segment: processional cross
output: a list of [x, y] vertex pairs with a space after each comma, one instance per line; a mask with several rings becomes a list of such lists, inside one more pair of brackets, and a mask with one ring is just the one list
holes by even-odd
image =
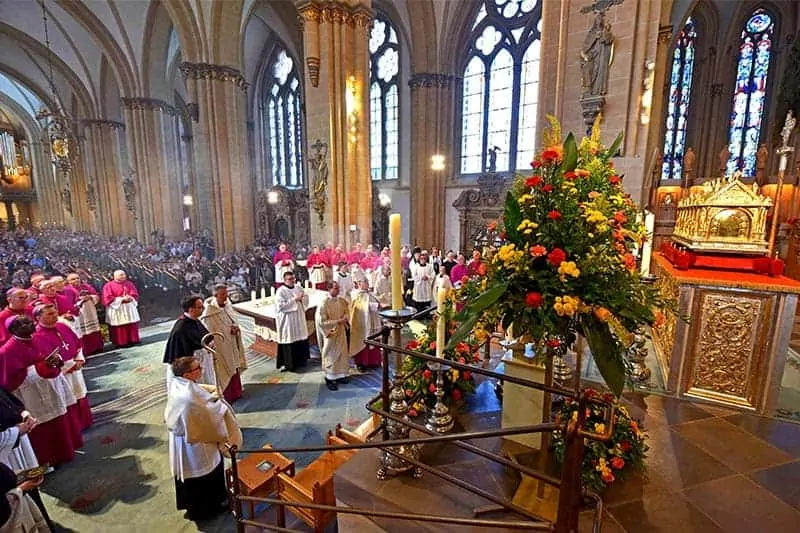
[[794, 146], [789, 146], [789, 139], [796, 125], [796, 120], [791, 109], [787, 113], [784, 125], [781, 131], [782, 145], [775, 151], [779, 156], [779, 163], [778, 180], [775, 199], [771, 226], [768, 257], [773, 258], [775, 250], [775, 245], [780, 207], [780, 202], [785, 173], [787, 167], [789, 154], [795, 151]]

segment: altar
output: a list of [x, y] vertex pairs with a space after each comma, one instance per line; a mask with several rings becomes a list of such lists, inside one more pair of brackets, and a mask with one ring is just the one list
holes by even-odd
[[[249, 347], [259, 353], [272, 357], [277, 356], [277, 342], [275, 300], [275, 296], [267, 297], [232, 305], [235, 311], [245, 316], [253, 318], [255, 322], [254, 332], [256, 341]], [[305, 292], [309, 299], [309, 304], [306, 310], [306, 317], [309, 334], [309, 343], [317, 344], [315, 321], [316, 308], [329, 293], [325, 291], [307, 288]]]
[[662, 295], [677, 303], [680, 316], [690, 317], [686, 322], [670, 312], [652, 330], [653, 343], [667, 393], [683, 398], [698, 399], [765, 414], [771, 412], [777, 402], [800, 290], [800, 282], [784, 276], [770, 276], [748, 272], [711, 270], [695, 268], [677, 269], [661, 253], [654, 256], [657, 284]]

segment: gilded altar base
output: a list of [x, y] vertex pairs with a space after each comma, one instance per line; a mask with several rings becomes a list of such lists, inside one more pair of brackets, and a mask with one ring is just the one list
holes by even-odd
[[767, 413], [776, 405], [800, 289], [800, 283], [785, 277], [770, 277], [748, 273], [693, 270], [677, 270], [659, 254], [655, 260], [661, 294], [677, 303], [680, 315], [689, 317], [688, 323], [667, 312], [664, 321], [654, 328], [652, 337], [659, 365], [664, 374], [666, 391], [679, 397], [702, 399], [732, 407]]

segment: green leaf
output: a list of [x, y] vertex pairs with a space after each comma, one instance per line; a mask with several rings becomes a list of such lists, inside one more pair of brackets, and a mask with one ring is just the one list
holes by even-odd
[[571, 132], [566, 138], [564, 142], [564, 161], [563, 168], [565, 172], [574, 171], [577, 166], [578, 156], [578, 150], [576, 141], [574, 136]]
[[624, 138], [623, 132], [620, 132], [612, 144], [607, 151], [608, 157], [614, 157], [619, 149]]
[[617, 350], [617, 343], [611, 333], [607, 324], [587, 316], [582, 322], [583, 333], [587, 341], [592, 354], [592, 358], [605, 382], [614, 394], [618, 397], [622, 394], [626, 380], [626, 371], [624, 362]]
[[509, 191], [506, 196], [504, 215], [504, 223], [507, 239], [513, 242], [519, 242], [519, 233], [517, 229], [522, 220], [521, 210], [518, 202], [515, 196]]
[[490, 287], [477, 299], [466, 307], [458, 316], [462, 321], [454, 334], [450, 338], [444, 350], [452, 350], [460, 342], [470, 334], [486, 309], [493, 304], [505, 293], [508, 288], [508, 283], [501, 283], [501, 284]]

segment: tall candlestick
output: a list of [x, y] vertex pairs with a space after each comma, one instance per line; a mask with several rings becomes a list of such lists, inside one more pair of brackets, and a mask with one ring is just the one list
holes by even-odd
[[437, 297], [437, 320], [436, 343], [436, 356], [440, 358], [443, 357], [443, 352], [446, 342], [446, 326], [447, 318], [445, 315], [445, 303], [447, 299], [448, 289], [439, 287]]
[[404, 308], [403, 292], [401, 258], [401, 219], [400, 214], [395, 213], [390, 215], [389, 220], [391, 255], [391, 282], [392, 310], [396, 311]]
[[788, 160], [788, 155], [794, 151], [794, 147], [788, 145], [789, 139], [796, 125], [796, 121], [791, 110], [788, 110], [784, 125], [781, 131], [782, 144], [777, 150], [779, 157], [779, 168], [776, 194], [774, 202], [769, 241], [769, 246], [768, 257], [772, 259], [776, 257], [776, 245], [777, 231], [780, 213], [782, 191]]

